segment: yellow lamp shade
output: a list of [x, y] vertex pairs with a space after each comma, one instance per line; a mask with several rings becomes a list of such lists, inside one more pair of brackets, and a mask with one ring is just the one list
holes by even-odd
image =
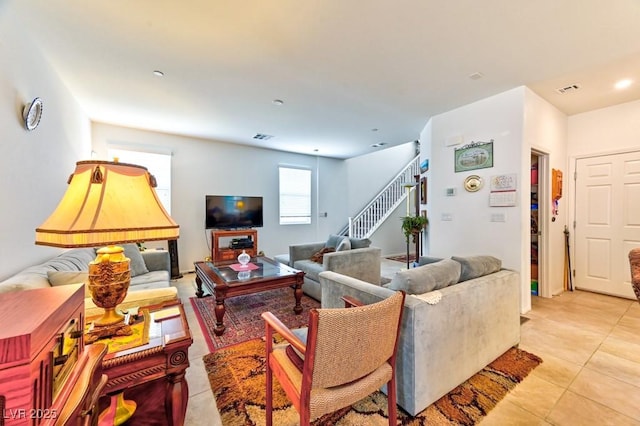
[[77, 163], [75, 172], [71, 175], [68, 188], [56, 209], [46, 221], [36, 229], [36, 244], [59, 247], [93, 247], [101, 245], [156, 240], [171, 240], [179, 237], [179, 227], [162, 206], [154, 190], [155, 178], [142, 166], [114, 162], [98, 161], [82, 161]]

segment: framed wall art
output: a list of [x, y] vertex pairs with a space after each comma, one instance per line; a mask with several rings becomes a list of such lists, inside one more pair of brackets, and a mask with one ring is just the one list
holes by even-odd
[[427, 179], [426, 177], [422, 177], [420, 181], [421, 204], [427, 204]]
[[479, 169], [493, 167], [493, 138], [488, 142], [473, 142], [460, 148], [454, 150], [454, 154], [455, 168], [455, 172], [462, 172]]

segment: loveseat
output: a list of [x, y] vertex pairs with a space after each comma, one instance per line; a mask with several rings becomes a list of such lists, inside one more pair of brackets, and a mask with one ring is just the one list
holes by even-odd
[[291, 267], [305, 272], [303, 292], [316, 300], [321, 301], [322, 290], [319, 278], [319, 274], [324, 271], [331, 271], [340, 273], [347, 276], [360, 279], [365, 281], [379, 283], [380, 277], [381, 249], [374, 247], [370, 247], [370, 240], [350, 238], [344, 236], [330, 235], [327, 241], [293, 245], [289, 246], [289, 257], [285, 260]]
[[396, 273], [391, 282], [382, 286], [330, 271], [319, 273], [322, 290], [321, 307], [326, 308], [336, 308], [345, 307], [341, 297], [347, 295], [352, 296], [366, 304], [374, 303], [387, 297], [401, 289], [407, 291], [401, 327], [397, 365], [397, 390], [398, 404], [413, 416], [418, 413], [476, 373], [520, 341], [520, 286], [518, 273], [503, 269], [492, 260], [490, 269], [486, 267], [485, 256], [448, 259]]
[[[124, 244], [125, 254], [130, 260], [131, 281], [127, 296], [122, 304], [118, 305], [119, 310], [135, 306], [139, 306], [143, 303], [148, 305], [176, 299], [178, 290], [170, 284], [170, 261], [168, 252], [164, 250], [151, 250], [139, 251], [135, 244]], [[68, 250], [53, 258], [41, 264], [31, 266], [0, 282], [0, 293], [50, 287], [60, 285], [85, 283], [87, 279], [88, 264], [96, 258], [96, 252], [94, 248], [79, 248]], [[85, 285], [85, 315], [92, 316], [101, 313], [102, 309], [95, 306]]]

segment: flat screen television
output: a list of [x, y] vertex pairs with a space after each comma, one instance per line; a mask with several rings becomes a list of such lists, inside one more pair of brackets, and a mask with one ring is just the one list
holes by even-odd
[[255, 196], [240, 196], [206, 195], [206, 202], [205, 225], [206, 229], [229, 229], [263, 227], [263, 198]]

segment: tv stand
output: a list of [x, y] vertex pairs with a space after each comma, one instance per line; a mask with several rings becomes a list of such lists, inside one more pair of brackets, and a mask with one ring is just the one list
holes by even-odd
[[[235, 260], [241, 254], [243, 250], [252, 257], [256, 257], [258, 252], [258, 243], [257, 230], [249, 228], [244, 229], [230, 230], [211, 230], [212, 240], [212, 251], [211, 258], [215, 262]], [[230, 248], [228, 243], [235, 237], [250, 238], [253, 242], [253, 247], [237, 248]], [[219, 241], [222, 239], [225, 244], [221, 245]]]

